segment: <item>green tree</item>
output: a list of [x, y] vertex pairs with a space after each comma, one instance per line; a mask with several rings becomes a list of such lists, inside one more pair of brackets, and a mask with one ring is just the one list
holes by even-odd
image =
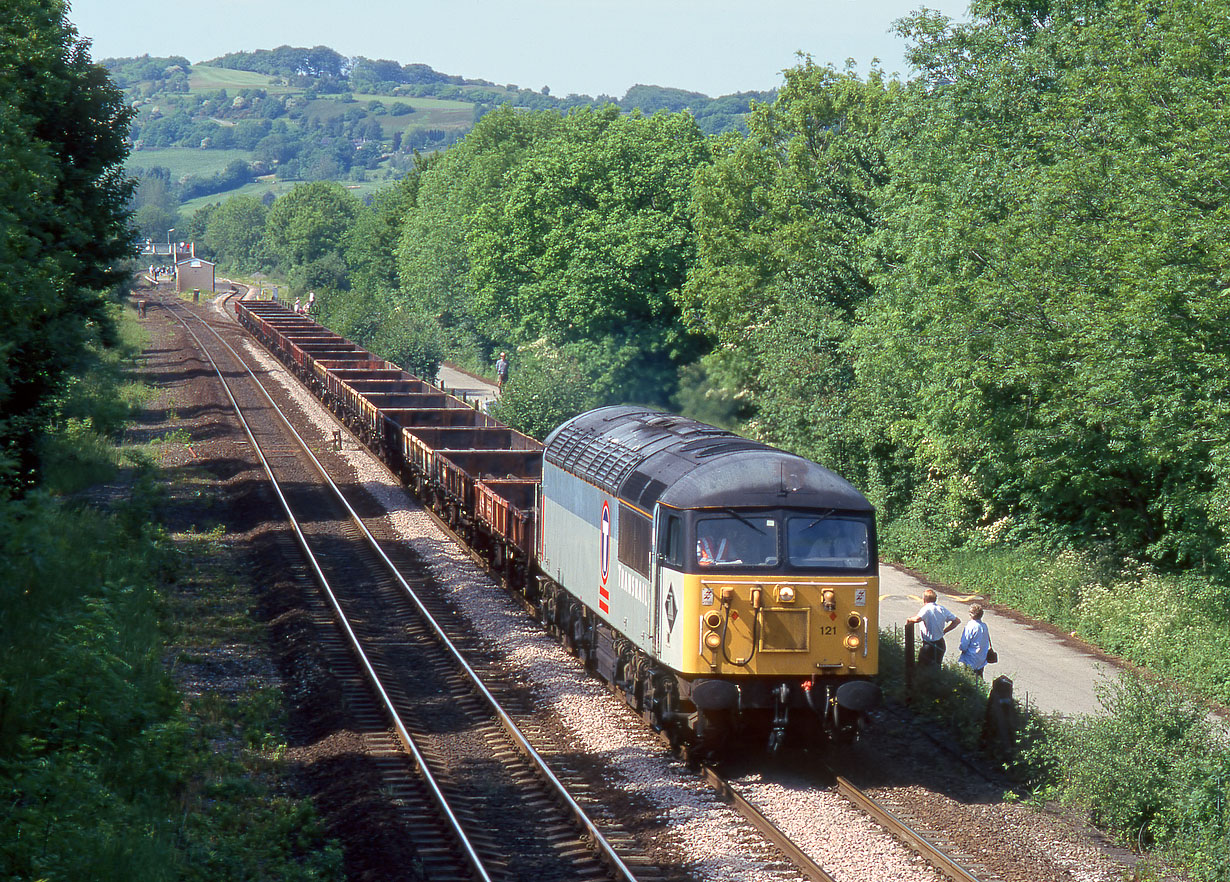
[[264, 234], [269, 210], [259, 198], [251, 196], [232, 196], [211, 212], [205, 231], [204, 242], [214, 255], [217, 261], [237, 269], [260, 269], [265, 265], [267, 258], [264, 248]]
[[486, 115], [463, 141], [423, 169], [414, 207], [404, 216], [397, 256], [401, 291], [416, 312], [436, 316], [455, 346], [466, 348], [489, 343], [490, 336], [478, 329], [472, 306], [472, 288], [469, 278], [470, 261], [466, 244], [477, 210], [486, 203], [501, 200], [507, 172], [517, 164], [530, 146], [562, 124], [557, 113], [520, 113], [507, 106]]
[[167, 230], [180, 227], [179, 195], [171, 184], [169, 172], [166, 168], [157, 168], [139, 175], [132, 201], [133, 214], [132, 223], [139, 236], [158, 241], [164, 237]]
[[323, 322], [329, 327], [379, 356], [400, 366], [411, 374], [434, 381], [445, 354], [445, 341], [435, 317], [414, 313], [406, 302], [392, 298], [374, 289], [358, 287], [350, 291], [334, 293], [320, 301]]
[[720, 141], [716, 162], [699, 170], [693, 197], [700, 257], [687, 282], [689, 315], [716, 338], [718, 345], [706, 359], [707, 373], [721, 398], [740, 402], [750, 429], [767, 440], [808, 455], [860, 481], [867, 476], [866, 438], [849, 406], [853, 376], [850, 354], [844, 349], [859, 308], [873, 293], [867, 274], [873, 263], [878, 217], [876, 194], [886, 177], [883, 154], [876, 140], [881, 109], [893, 91], [874, 71], [867, 81], [806, 60], [786, 74], [786, 84], [773, 104], [755, 104], [745, 138], [729, 136]]
[[509, 174], [502, 200], [486, 202], [477, 212], [467, 242], [475, 314], [491, 338], [527, 344], [542, 340], [555, 348], [584, 341], [594, 345], [605, 398], [666, 403], [673, 394], [680, 366], [694, 359], [704, 340], [688, 331], [680, 317], [680, 290], [696, 251], [689, 211], [690, 185], [696, 169], [710, 160], [707, 142], [689, 115], [621, 116], [614, 106], [599, 111], [577, 110], [566, 116], [558, 132], [533, 144]]
[[595, 378], [589, 369], [594, 364], [573, 347], [555, 349], [539, 346], [526, 348], [514, 354], [515, 363], [501, 397], [489, 409], [489, 413], [506, 424], [542, 441], [551, 431], [567, 419], [598, 406], [603, 403], [595, 389]]
[[91, 62], [87, 46], [66, 19], [66, 5], [56, 0], [13, 0], [0, 20], [0, 148], [6, 161], [0, 164], [0, 181], [6, 194], [0, 214], [0, 324], [5, 328], [0, 356], [0, 477], [9, 485], [26, 486], [38, 476], [33, 443], [51, 412], [55, 396], [69, 370], [84, 357], [85, 341], [96, 333], [108, 338], [111, 325], [105, 311], [106, 292], [122, 278], [121, 262], [133, 252], [126, 208], [133, 188], [121, 169], [127, 155], [125, 137], [131, 113], [104, 70]]
[[268, 212], [265, 228], [264, 248], [288, 274], [292, 287], [298, 290], [311, 286], [347, 287], [348, 281], [343, 254], [345, 236], [359, 211], [360, 205], [357, 199], [338, 183], [321, 181], [296, 186], [290, 193], [278, 198]]
[[1113, 4], [1051, 3], [1026, 13], [1017, 3], [976, 3], [974, 22], [958, 26], [929, 13], [910, 20], [904, 30], [917, 44], [913, 61], [924, 72], [885, 122], [891, 181], [884, 194], [886, 260], [873, 279], [878, 293], [853, 339], [865, 411], [886, 433], [912, 447], [918, 500], [931, 499], [934, 519], [968, 530], [997, 521], [1062, 542], [1092, 543], [1179, 567], [1209, 561], [1223, 539], [1227, 516], [1214, 488], [1223, 474], [1216, 455], [1226, 439], [1227, 335], [1227, 193], [1212, 182], [1226, 179], [1230, 158], [1218, 146], [1230, 138], [1224, 44], [1230, 33], [1224, 5], [1182, 1], [1162, 7], [1127, 1]]
[[393, 186], [377, 192], [370, 205], [362, 207], [354, 223], [345, 235], [345, 255], [355, 289], [377, 291], [390, 296], [398, 289], [396, 250], [405, 216], [414, 210], [425, 164], [416, 162], [416, 166]]

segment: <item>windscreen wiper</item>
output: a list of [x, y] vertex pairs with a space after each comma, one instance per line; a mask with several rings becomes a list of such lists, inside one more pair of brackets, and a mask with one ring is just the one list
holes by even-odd
[[720, 509], [718, 510], [728, 513], [737, 520], [748, 526], [756, 532], [763, 535], [767, 535], [764, 530], [760, 529], [757, 525], [747, 518], [731, 508]]

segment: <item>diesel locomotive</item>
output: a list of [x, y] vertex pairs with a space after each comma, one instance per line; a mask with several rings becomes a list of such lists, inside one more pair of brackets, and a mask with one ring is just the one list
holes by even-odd
[[868, 678], [877, 671], [878, 593], [874, 508], [843, 478], [803, 458], [689, 419], [639, 407], [619, 406], [589, 411], [561, 425], [546, 440], [539, 509], [538, 590], [570, 643], [661, 730], [706, 746], [721, 743], [736, 729], [766, 734], [770, 747], [779, 746], [789, 729], [814, 738], [814, 730], [848, 736], [877, 696]]
[[605, 407], [579, 415], [553, 430], [544, 445], [495, 421], [467, 402], [376, 357], [307, 318], [268, 302], [238, 300], [238, 319], [293, 372], [514, 590], [522, 594], [549, 629], [675, 746], [705, 753], [754, 737], [771, 747], [855, 737], [860, 719], [878, 700], [878, 566], [874, 509], [863, 495], [842, 477], [806, 459], [690, 419], [638, 406]]

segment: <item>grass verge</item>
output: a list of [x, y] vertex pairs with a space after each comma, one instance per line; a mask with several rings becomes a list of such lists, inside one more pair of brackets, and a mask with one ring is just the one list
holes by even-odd
[[21, 500], [0, 499], [0, 679], [0, 876], [11, 879], [174, 880], [254, 879], [309, 880], [342, 878], [341, 851], [324, 833], [312, 805], [289, 790], [282, 705], [278, 681], [251, 650], [259, 631], [247, 615], [249, 587], [235, 581], [222, 524], [202, 524], [174, 533], [159, 525], [160, 515], [177, 498], [201, 503], [216, 485], [199, 473], [169, 485], [148, 445], [114, 448], [123, 389], [138, 400], [150, 392], [123, 380], [124, 360], [138, 357], [131, 350], [99, 353], [94, 370], [68, 391], [64, 424], [53, 429], [43, 453], [53, 461], [45, 487]]

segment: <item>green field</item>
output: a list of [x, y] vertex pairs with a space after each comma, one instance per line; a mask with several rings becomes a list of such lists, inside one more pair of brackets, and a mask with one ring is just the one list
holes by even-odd
[[194, 148], [167, 148], [163, 149], [134, 151], [126, 164], [130, 167], [150, 168], [160, 166], [170, 169], [172, 180], [177, 181], [188, 175], [208, 175], [220, 172], [231, 162], [235, 160], [251, 161], [253, 157], [249, 151], [237, 149], [227, 150], [209, 150]]
[[189, 85], [191, 92], [215, 92], [221, 88], [229, 91], [247, 89], [263, 89], [272, 94], [303, 92], [302, 88], [280, 84], [276, 79], [260, 73], [199, 65], [193, 65], [189, 78]]
[[419, 112], [429, 112], [463, 110], [467, 112], [472, 112], [474, 104], [470, 102], [423, 97], [409, 97], [354, 93], [353, 98], [358, 102], [366, 103], [372, 101], [378, 101], [388, 107], [395, 103], [403, 103], [413, 106]]
[[[197, 198], [181, 203], [179, 208], [186, 214], [191, 214], [209, 204], [224, 202], [237, 195], [253, 196], [259, 198], [270, 192], [277, 196], [285, 195], [304, 181], [257, 181], [236, 189]], [[379, 180], [355, 183], [349, 182], [338, 182], [353, 194], [361, 198], [380, 189], [390, 186], [395, 182], [389, 178]]]

